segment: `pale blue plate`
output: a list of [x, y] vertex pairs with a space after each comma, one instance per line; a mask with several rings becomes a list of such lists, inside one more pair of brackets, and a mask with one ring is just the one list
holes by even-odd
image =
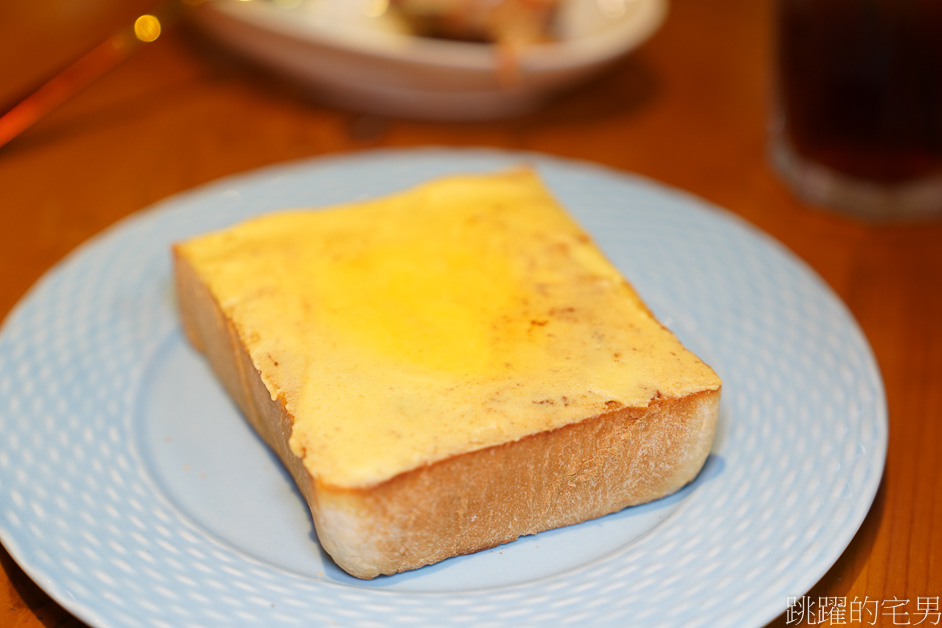
[[[731, 215], [688, 195], [601, 167], [529, 153], [427, 149], [377, 152], [289, 164], [226, 180], [183, 194], [127, 219], [77, 250], [39, 282], [4, 322], [0, 342], [0, 539], [15, 559], [58, 603], [92, 626], [584, 626], [758, 626], [774, 618], [821, 577], [847, 546], [870, 507], [882, 473], [887, 441], [887, 419], [882, 382], [867, 342], [847, 310], [818, 277], [780, 245]], [[398, 576], [360, 582], [337, 569], [319, 548], [305, 504], [278, 462], [248, 428], [200, 358], [185, 342], [176, 317], [168, 246], [173, 242], [270, 209], [338, 203], [383, 194], [447, 173], [491, 170], [528, 161], [627, 276], [664, 323], [718, 371], [725, 382], [719, 429], [712, 455], [697, 480], [679, 493], [654, 503]]]

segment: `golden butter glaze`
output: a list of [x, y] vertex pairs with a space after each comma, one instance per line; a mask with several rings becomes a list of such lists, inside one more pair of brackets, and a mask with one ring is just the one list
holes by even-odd
[[294, 418], [291, 448], [319, 482], [342, 488], [369, 487], [425, 464], [569, 424], [624, 406], [645, 406], [657, 395], [680, 397], [721, 386], [718, 376], [653, 318], [633, 289], [529, 170], [444, 178], [385, 198], [320, 210], [292, 210], [270, 214], [182, 243], [177, 251], [188, 258], [238, 331], [274, 400], [281, 398]]

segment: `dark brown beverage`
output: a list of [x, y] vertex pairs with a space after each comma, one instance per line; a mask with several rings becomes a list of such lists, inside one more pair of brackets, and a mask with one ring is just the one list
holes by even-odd
[[796, 158], [811, 161], [849, 177], [895, 185], [942, 175], [942, 0], [778, 0], [778, 94], [783, 138]]

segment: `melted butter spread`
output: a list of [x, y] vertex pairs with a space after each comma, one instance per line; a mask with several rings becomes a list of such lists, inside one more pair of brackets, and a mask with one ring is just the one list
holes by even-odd
[[721, 386], [717, 375], [656, 321], [630, 286], [529, 170], [494, 175], [449, 177], [382, 199], [321, 210], [294, 210], [271, 214], [186, 242], [178, 249], [194, 266], [236, 328], [273, 399], [281, 399], [295, 419], [290, 445], [318, 481], [337, 487], [368, 487], [423, 465], [585, 419], [621, 406], [646, 406], [655, 395], [680, 396]]

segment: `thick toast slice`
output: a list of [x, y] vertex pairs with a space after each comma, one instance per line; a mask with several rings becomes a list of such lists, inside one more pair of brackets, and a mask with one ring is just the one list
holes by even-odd
[[489, 175], [449, 177], [382, 199], [327, 209], [278, 212], [174, 246], [176, 283], [183, 326], [193, 345], [207, 355], [212, 367], [254, 428], [283, 460], [307, 500], [321, 544], [342, 568], [361, 579], [399, 572], [514, 540], [520, 536], [590, 519], [672, 493], [697, 476], [712, 446], [722, 385], [716, 374], [657, 321], [635, 292], [529, 170]]

